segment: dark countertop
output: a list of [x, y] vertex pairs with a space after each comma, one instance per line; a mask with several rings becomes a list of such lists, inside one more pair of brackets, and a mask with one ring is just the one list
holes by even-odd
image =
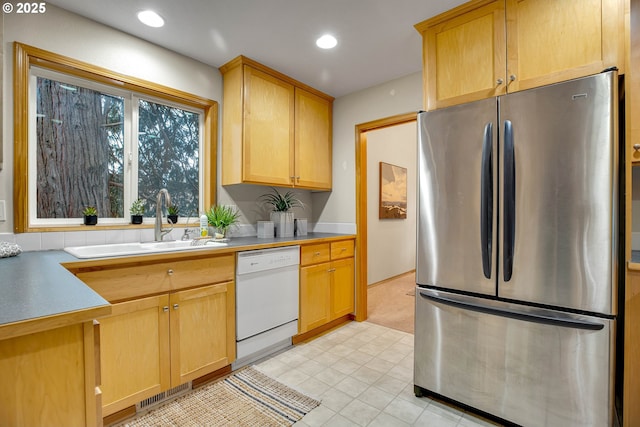
[[[37, 252], [25, 252], [15, 257], [0, 258], [0, 339], [34, 332], [42, 328], [33, 326], [32, 322], [39, 319], [44, 320], [43, 324], [49, 328], [65, 325], [63, 318], [72, 315], [74, 323], [89, 320], [91, 316], [99, 314], [103, 315], [111, 312], [110, 304], [59, 264], [76, 258], [62, 251], [39, 251]], [[15, 331], [9, 331], [9, 326], [16, 326]], [[86, 312], [86, 319], [77, 312]]]
[[[108, 302], [61, 265], [63, 263], [90, 262], [100, 258], [81, 260], [62, 250], [25, 252], [15, 257], [0, 259], [0, 339], [36, 332], [71, 323], [77, 323], [110, 314], [111, 306]], [[329, 233], [309, 233], [308, 235], [289, 238], [233, 237], [226, 247], [203, 247], [197, 251], [225, 252], [257, 249], [300, 244], [313, 240], [330, 240], [356, 237], [352, 235]], [[134, 255], [138, 257], [160, 255], [156, 253], [151, 255]], [[176, 252], [186, 256], [190, 251]], [[124, 256], [117, 259], [129, 258]]]

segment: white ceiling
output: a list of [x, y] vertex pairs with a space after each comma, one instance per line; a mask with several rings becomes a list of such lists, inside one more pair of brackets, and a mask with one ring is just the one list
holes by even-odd
[[[413, 26], [417, 23], [461, 4], [467, 0], [124, 0], [48, 0], [52, 4], [193, 58], [217, 68], [240, 54], [247, 56], [324, 92], [337, 97], [416, 72], [421, 70], [421, 37]], [[136, 18], [137, 11], [152, 8], [165, 19], [165, 26], [159, 29], [143, 26]], [[338, 37], [338, 47], [327, 51], [315, 47], [315, 40], [326, 31]]]

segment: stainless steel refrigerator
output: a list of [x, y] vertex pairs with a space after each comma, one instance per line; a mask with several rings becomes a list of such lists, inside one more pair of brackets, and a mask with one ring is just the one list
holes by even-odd
[[613, 422], [615, 328], [617, 311], [618, 217], [618, 77], [614, 70], [597, 75], [419, 114], [418, 235], [416, 273], [415, 363], [414, 380], [416, 395], [435, 394], [520, 425], [533, 426], [608, 426]]

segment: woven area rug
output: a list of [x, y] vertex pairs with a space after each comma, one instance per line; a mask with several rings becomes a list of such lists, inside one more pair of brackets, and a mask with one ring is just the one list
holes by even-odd
[[321, 403], [273, 379], [252, 367], [246, 367], [223, 380], [207, 385], [138, 417], [122, 424], [131, 427], [186, 426], [290, 426]]

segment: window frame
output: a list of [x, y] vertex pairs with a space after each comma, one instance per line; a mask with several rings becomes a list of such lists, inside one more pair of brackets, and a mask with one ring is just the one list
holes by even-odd
[[[20, 43], [14, 41], [14, 210], [14, 232], [72, 231], [87, 230], [87, 226], [80, 224], [63, 224], [59, 225], [32, 223], [30, 219], [29, 192], [29, 133], [30, 67], [35, 66], [115, 88], [119, 90], [131, 91], [137, 96], [194, 108], [203, 112], [202, 152], [200, 189], [202, 206], [210, 206], [215, 200], [216, 182], [217, 134], [218, 102], [141, 79], [128, 76], [64, 56]], [[109, 224], [98, 224], [90, 229], [105, 229], [140, 228], [140, 225], [134, 225], [109, 221]], [[152, 223], [145, 223], [141, 227], [151, 227]]]

